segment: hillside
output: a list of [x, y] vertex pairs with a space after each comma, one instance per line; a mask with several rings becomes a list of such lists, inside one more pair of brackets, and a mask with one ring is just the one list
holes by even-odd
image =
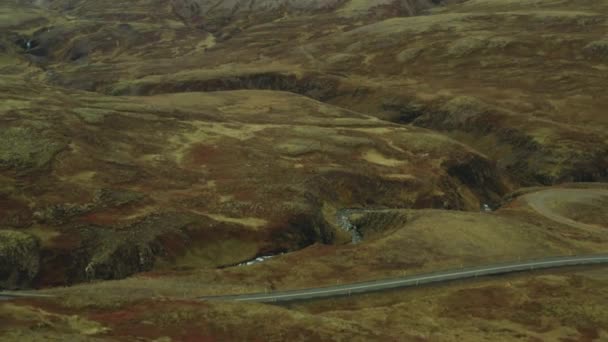
[[[47, 301], [22, 300], [0, 304], [0, 318], [14, 321], [17, 328], [0, 332], [9, 339], [27, 336], [27, 327], [46, 320], [54, 322], [41, 331], [63, 339], [91, 332], [89, 338], [130, 338], [122, 332], [141, 327], [117, 322], [123, 314], [139, 321], [146, 305], [183, 310], [184, 317], [145, 317], [167, 323], [168, 334], [156, 331], [144, 339], [250, 339], [256, 324], [241, 322], [243, 336], [229, 332], [235, 328], [225, 317], [265, 319], [286, 316], [285, 328], [264, 327], [268, 340], [397, 339], [398, 333], [379, 330], [371, 312], [401, 317], [415, 328], [410, 340], [456, 340], [459, 335], [431, 330], [460, 324], [454, 312], [479, 319], [462, 327], [462, 337], [485, 338], [594, 340], [606, 337], [606, 316], [593, 310], [563, 331], [556, 327], [575, 313], [554, 305], [552, 288], [574, 303], [582, 300], [567, 284], [574, 284], [596, 301], [608, 300], [592, 268], [570, 276], [566, 271], [514, 276], [517, 287], [506, 289], [495, 279], [430, 289], [432, 305], [421, 318], [403, 314], [404, 307], [385, 304], [397, 294], [367, 298], [332, 309], [319, 302], [286, 308], [199, 303], [192, 300], [203, 295], [305, 288], [525, 258], [606, 252], [608, 157], [608, 98], [604, 94], [608, 78], [608, 1], [500, 0], [305, 0], [211, 1], [199, 0], [13, 0], [0, 2], [0, 290], [33, 289], [59, 296]], [[504, 305], [489, 313], [474, 305], [454, 309], [463, 300], [454, 293], [473, 299], [509, 295], [521, 306]], [[204, 322], [201, 335], [181, 336], [176, 332], [196, 317]], [[507, 311], [546, 316], [546, 321], [516, 321]], [[503, 336], [495, 329], [504, 322], [515, 333]], [[274, 258], [248, 266], [238, 266], [262, 256]], [[37, 308], [43, 310], [30, 320], [24, 318]], [[539, 295], [538, 303], [528, 303], [531, 295]]]

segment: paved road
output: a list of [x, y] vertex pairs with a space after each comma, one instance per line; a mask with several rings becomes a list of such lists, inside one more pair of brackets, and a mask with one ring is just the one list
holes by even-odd
[[22, 298], [36, 298], [53, 297], [52, 295], [40, 294], [23, 291], [0, 291], [0, 301], [5, 301], [13, 299]]
[[374, 292], [392, 289], [416, 286], [424, 284], [437, 283], [482, 276], [503, 274], [540, 269], [583, 265], [608, 264], [608, 255], [575, 256], [548, 258], [544, 259], [492, 265], [470, 268], [456, 269], [432, 273], [409, 276], [398, 278], [326, 287], [288, 291], [234, 295], [201, 297], [202, 300], [244, 301], [255, 302], [282, 302], [300, 300], [307, 300], [356, 294]]
[[551, 202], [579, 202], [583, 203], [604, 197], [608, 197], [608, 190], [604, 189], [574, 189], [556, 188], [552, 189], [543, 190], [524, 195], [526, 201], [530, 207], [540, 214], [551, 220], [577, 228], [596, 230], [599, 226], [576, 221], [566, 217], [551, 209]]
[[[575, 256], [548, 258], [544, 259], [501, 264], [497, 264], [471, 268], [464, 268], [398, 278], [318, 288], [278, 292], [235, 295], [202, 297], [199, 299], [206, 300], [219, 300], [269, 302], [304, 300], [339, 296], [380, 291], [397, 288], [409, 287], [424, 284], [445, 282], [454, 280], [472, 278], [476, 277], [550, 268], [608, 263], [608, 255], [591, 255], [587, 256]], [[608, 190], [602, 189], [549, 189], [525, 195], [527, 203], [536, 211], [549, 219], [579, 228], [597, 228], [598, 226], [591, 225], [569, 219], [553, 211], [547, 204], [554, 199], [564, 197], [571, 201], [586, 201], [608, 195]], [[23, 292], [0, 292], [0, 301], [21, 297], [45, 297], [45, 295]]]

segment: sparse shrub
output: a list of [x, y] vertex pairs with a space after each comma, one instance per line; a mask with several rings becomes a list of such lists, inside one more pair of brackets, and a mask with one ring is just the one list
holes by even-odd
[[482, 49], [486, 46], [486, 42], [484, 40], [476, 38], [467, 37], [457, 40], [448, 46], [448, 53], [450, 56], [461, 57], [469, 55], [477, 51]]
[[65, 144], [59, 141], [52, 140], [44, 137], [44, 135], [37, 132], [30, 128], [14, 127], [0, 129], [0, 168], [26, 169], [39, 168], [46, 166], [52, 160], [56, 154], [64, 148]]
[[591, 55], [599, 57], [608, 58], [608, 38], [605, 38], [605, 39], [594, 41], [586, 45], [584, 49], [585, 52]]
[[0, 289], [12, 289], [24, 287], [28, 287], [30, 283], [37, 274], [39, 269], [39, 242], [32, 236], [28, 234], [16, 231], [8, 230], [0, 230]]
[[90, 212], [93, 208], [92, 204], [82, 205], [70, 203], [65, 203], [63, 204], [58, 204], [43, 208], [34, 212], [34, 217], [36, 221], [43, 223], [50, 223], [56, 225], [64, 224], [74, 217], [76, 217]]

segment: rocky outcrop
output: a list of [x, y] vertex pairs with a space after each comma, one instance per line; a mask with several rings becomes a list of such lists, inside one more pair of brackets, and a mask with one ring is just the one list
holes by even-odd
[[469, 189], [484, 203], [498, 203], [508, 189], [504, 182], [504, 178], [493, 162], [478, 155], [470, 154], [463, 160], [451, 160], [446, 162], [443, 166], [447, 168], [447, 173], [454, 178], [461, 184]]

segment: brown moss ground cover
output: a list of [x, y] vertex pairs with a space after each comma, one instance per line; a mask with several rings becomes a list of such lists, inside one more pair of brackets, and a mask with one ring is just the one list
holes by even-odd
[[[59, 297], [49, 302], [15, 302], [15, 305], [29, 305], [49, 312], [95, 323], [95, 338], [129, 339], [136, 335], [145, 340], [167, 337], [176, 340], [286, 340], [373, 340], [440, 341], [497, 339], [506, 341], [527, 340], [557, 340], [588, 341], [601, 340], [607, 336], [604, 303], [607, 299], [605, 267], [548, 271], [527, 275], [514, 275], [385, 293], [289, 305], [283, 308], [257, 304], [191, 302], [193, 298], [203, 295], [276, 290], [318, 286], [392, 276], [481, 263], [556, 255], [602, 252], [607, 238], [605, 229], [599, 228], [595, 231], [564, 225], [541, 216], [528, 205], [525, 196], [494, 213], [464, 213], [427, 210], [380, 210], [357, 214], [351, 219], [370, 233], [360, 245], [342, 246], [315, 245], [293, 253], [280, 256], [254, 266], [209, 270], [146, 273], [124, 280], [100, 282], [47, 291]], [[48, 325], [31, 330], [35, 321], [15, 320], [6, 336], [28, 336], [78, 333], [77, 328]], [[18, 309], [7, 304], [2, 311], [4, 316], [14, 317], [13, 311]]]
[[468, 213], [433, 210], [388, 210], [368, 211], [352, 215], [352, 222], [360, 227], [364, 241], [355, 245], [328, 245], [316, 244], [295, 252], [281, 255], [256, 265], [215, 269], [144, 273], [124, 280], [95, 283], [47, 291], [60, 296], [77, 307], [113, 305], [156, 296], [186, 298], [217, 294], [233, 294], [316, 287], [378, 279], [471, 266], [563, 255], [604, 253], [608, 236], [605, 228], [599, 227], [591, 230], [587, 227], [572, 226], [548, 219], [531, 208], [523, 197], [494, 213]]
[[216, 303], [196, 302], [172, 299], [140, 300], [127, 304], [101, 307], [89, 306], [74, 308], [73, 303], [56, 304], [51, 302], [24, 300], [0, 304], [0, 316], [4, 322], [12, 322], [0, 331], [2, 338], [74, 338], [82, 340], [128, 340], [136, 337], [148, 341], [163, 339], [169, 341], [286, 341], [341, 341], [345, 340], [366, 341], [454, 341], [459, 340], [478, 341], [490, 339], [506, 341], [532, 340], [595, 341], [608, 337], [608, 318], [603, 307], [607, 300], [605, 267], [582, 270], [547, 271], [528, 275], [514, 275], [436, 286], [304, 303], [296, 303], [283, 307], [260, 304]]
[[[113, 279], [158, 267], [211, 267], [233, 264], [267, 252], [293, 250], [318, 242], [331, 243], [337, 240], [331, 211], [343, 207], [368, 205], [473, 209], [479, 207], [479, 202], [496, 200], [506, 187], [494, 165], [482, 155], [455, 141], [419, 128], [404, 127], [288, 93], [265, 91], [239, 91], [204, 94], [188, 93], [143, 98], [98, 96], [91, 99], [89, 93], [58, 90], [53, 97], [48, 89], [16, 82], [2, 87], [21, 91], [20, 97], [29, 96], [17, 111], [5, 106], [2, 118], [29, 134], [15, 135], [13, 126], [4, 127], [6, 150], [3, 199], [13, 205], [4, 209], [8, 227], [26, 229], [43, 241], [41, 271], [34, 284], [38, 286], [67, 284], [89, 279]], [[451, 170], [479, 174], [473, 181], [467, 181]], [[46, 155], [48, 146], [64, 146], [52, 155]], [[7, 91], [2, 96], [9, 100], [18, 97]], [[20, 153], [13, 145], [33, 150]]]
[[[259, 330], [271, 340], [404, 339], [518, 338], [580, 340], [605, 338], [604, 317], [583, 299], [570, 310], [550, 301], [532, 302], [519, 294], [538, 295], [527, 282], [514, 292], [496, 285], [480, 290], [466, 290], [442, 299], [446, 311], [425, 312], [426, 317], [443, 317], [435, 323], [412, 321], [414, 333], [394, 335], [374, 318], [368, 322], [312, 317], [281, 309], [251, 305], [245, 317], [240, 305], [210, 305], [188, 302], [199, 295], [307, 287], [428, 271], [456, 266], [559, 254], [605, 252], [604, 207], [596, 203], [563, 203], [552, 208], [565, 216], [597, 226], [583, 228], [546, 219], [520, 198], [493, 214], [439, 211], [428, 208], [477, 211], [482, 203], [498, 204], [501, 195], [520, 186], [606, 179], [607, 146], [604, 86], [607, 78], [604, 49], [607, 1], [536, 1], [533, 9], [527, 1], [457, 1], [415, 17], [403, 17], [428, 7], [429, 2], [351, 1], [320, 10], [307, 2], [298, 9], [287, 7], [226, 16], [233, 1], [209, 12], [185, 2], [124, 1], [101, 2], [56, 0], [43, 9], [10, 2], [0, 6], [0, 230], [35, 238], [41, 250], [28, 250], [22, 286], [55, 286], [148, 272], [120, 281], [106, 281], [55, 290], [67, 308], [30, 303], [34, 308], [3, 306], [3, 317], [18, 327], [7, 333], [7, 339], [63, 339], [159, 337], [163, 329], [173, 340], [253, 339]], [[355, 218], [365, 235], [362, 245], [341, 245], [350, 238], [335, 226], [335, 210], [347, 207], [404, 208], [372, 212]], [[219, 268], [269, 252], [295, 251], [254, 266]], [[576, 281], [561, 280], [557, 292], [576, 300]], [[155, 319], [145, 306], [177, 311], [176, 316]], [[281, 328], [262, 323], [243, 329], [255, 317], [264, 322], [288, 316]], [[459, 312], [460, 298], [479, 298], [482, 305], [467, 305]], [[590, 290], [589, 298], [605, 299], [604, 294]], [[508, 312], [532, 316], [519, 320]], [[457, 321], [461, 316], [474, 317], [470, 322]], [[454, 324], [455, 335], [444, 332]], [[28, 38], [35, 46], [26, 52]]]
[[[579, 56], [577, 46], [600, 36], [603, 1], [578, 12], [551, 2], [540, 2], [534, 11], [519, 5], [515, 11], [489, 11], [487, 5], [471, 3], [444, 7], [426, 16], [388, 19], [389, 13], [356, 23], [344, 16], [337, 20], [331, 11], [313, 16], [306, 12], [276, 20], [266, 14], [246, 19], [240, 18], [216, 31], [196, 28], [176, 17], [171, 6], [159, 7], [151, 16], [151, 3], [116, 2], [115, 7], [76, 3], [70, 10], [55, 2], [53, 12], [18, 7], [2, 41], [10, 52], [5, 63], [13, 75], [26, 75], [27, 85], [16, 76], [6, 77], [5, 113], [14, 126], [6, 129], [3, 165], [13, 173], [25, 167], [33, 178], [25, 179], [48, 193], [61, 191], [62, 198], [42, 195], [33, 209], [10, 213], [20, 225], [31, 226], [30, 216], [47, 225], [81, 224], [116, 227], [131, 226], [160, 206], [203, 216], [195, 225], [232, 225], [228, 237], [245, 227], [248, 235], [263, 223], [272, 231], [294, 225], [294, 217], [308, 217], [306, 225], [315, 226], [305, 237], [290, 233], [269, 245], [248, 241], [240, 245], [241, 255], [193, 258], [201, 265], [219, 265], [241, 260], [264, 251], [291, 249], [317, 241], [330, 242], [332, 233], [324, 228], [317, 210], [327, 198], [330, 206], [361, 204], [407, 207], [477, 208], [479, 199], [492, 200], [505, 188], [491, 161], [521, 182], [551, 182], [566, 179], [601, 179], [604, 162], [603, 116], [594, 109], [601, 108], [601, 97], [578, 96], [578, 90], [592, 95], [604, 75], [586, 67], [599, 61], [596, 56]], [[127, 99], [58, 90], [39, 97], [52, 91], [49, 85], [100, 91], [111, 94], [140, 94], [258, 88], [291, 91], [396, 121], [411, 120], [418, 125], [450, 131], [451, 135], [485, 153], [481, 156], [462, 144], [447, 150], [442, 137], [376, 122], [361, 114], [336, 109], [340, 114], [326, 115], [333, 108], [300, 98], [259, 92], [209, 95], [190, 93]], [[119, 206], [92, 203], [93, 192], [110, 187], [140, 193], [142, 201]], [[555, 70], [568, 71], [577, 89], [551, 81], [551, 95], [537, 93]], [[174, 241], [186, 226], [169, 233], [155, 230], [142, 239], [146, 241]], [[82, 279], [91, 257], [85, 254], [71, 272], [73, 279]], [[554, 49], [552, 37], [572, 40], [572, 50]], [[31, 36], [38, 45], [25, 56], [18, 43]], [[50, 171], [62, 181], [60, 187], [32, 172]], [[279, 214], [260, 207], [261, 202], [285, 203]], [[292, 192], [320, 198], [313, 201], [290, 201]], [[286, 186], [276, 185], [262, 191], [267, 179], [285, 179]], [[296, 106], [308, 115], [295, 121], [290, 114]], [[147, 255], [147, 247], [119, 253]], [[161, 243], [152, 250], [175, 254]], [[521, 82], [523, 72], [539, 82]], [[92, 234], [94, 240], [105, 233], [97, 226]], [[142, 262], [135, 270], [149, 270], [150, 262]], [[36, 114], [39, 118], [25, 124], [25, 116]], [[284, 130], [285, 122], [299, 124], [292, 130]], [[193, 266], [190, 256], [177, 264]], [[553, 97], [571, 99], [560, 106]], [[274, 40], [267, 46], [258, 46], [272, 35]], [[68, 239], [86, 240], [79, 232]], [[34, 135], [38, 138], [23, 142], [24, 135]], [[553, 36], [538, 42], [539, 33]], [[540, 59], [552, 61], [537, 68]], [[456, 158], [441, 161], [444, 153]], [[319, 113], [328, 120], [332, 123], [321, 123]], [[514, 36], [513, 29], [528, 27]], [[575, 109], [580, 120], [572, 122]]]
[[565, 216], [573, 220], [596, 225], [601, 226], [608, 222], [608, 217], [604, 209], [604, 208], [608, 207], [608, 197], [603, 197], [592, 202], [583, 204], [577, 203], [570, 203], [562, 204], [559, 209]]
[[[182, 54], [201, 53], [215, 42], [212, 34], [196, 30], [176, 19], [169, 7], [157, 8], [153, 17], [149, 2], [115, 2], [116, 7], [78, 4], [66, 13], [58, 1], [50, 11], [25, 6], [3, 5], [3, 13], [13, 13], [1, 38], [7, 53], [1, 61], [4, 70], [2, 88], [0, 165], [2, 227], [24, 229], [41, 240], [41, 271], [29, 285], [52, 286], [99, 278], [107, 280], [154, 268], [190, 268], [230, 265], [262, 253], [297, 249], [316, 242], [329, 243], [340, 240], [325, 214], [340, 206], [369, 205], [471, 209], [479, 207], [479, 201], [494, 201], [507, 188], [492, 162], [474, 150], [442, 136], [421, 129], [401, 127], [368, 116], [287, 93], [249, 91], [206, 94], [196, 93], [168, 94], [146, 97], [110, 97], [74, 89], [94, 90], [96, 83], [137, 79], [140, 67], [149, 76], [155, 74], [146, 62], [154, 60], [155, 70]], [[326, 83], [313, 78], [277, 78], [316, 99], [326, 96]], [[236, 80], [211, 81], [209, 91], [217, 85], [250, 82], [253, 86], [265, 83], [256, 77], [243, 79], [237, 67]], [[200, 90], [196, 76], [191, 85], [181, 79], [173, 91]], [[477, 174], [472, 182], [461, 176], [467, 169]], [[221, 76], [229, 68], [217, 68], [210, 74]], [[29, 38], [33, 45], [28, 51], [25, 43]], [[180, 47], [194, 46], [188, 53]]]
[[[498, 1], [492, 3], [469, 1], [437, 8], [422, 16], [394, 17], [399, 11], [353, 19], [328, 9], [321, 13], [305, 6], [298, 15], [265, 11], [248, 16], [238, 15], [212, 29], [197, 25], [198, 20], [212, 22], [223, 15], [223, 11], [205, 13], [190, 21], [180, 22], [173, 15], [169, 6], [157, 9], [153, 18], [140, 15], [150, 9], [147, 3], [130, 4], [137, 15], [128, 27], [121, 26], [121, 17], [108, 14], [106, 8], [86, 7], [89, 16], [102, 20], [66, 23], [61, 14], [47, 15], [60, 26], [62, 34], [76, 39], [53, 45], [47, 57], [51, 73], [37, 73], [39, 77], [55, 84], [116, 94], [140, 94], [237, 89], [271, 89], [292, 91], [390, 120], [444, 131], [488, 154], [520, 181], [529, 184], [606, 179], [606, 145], [603, 86], [607, 77], [603, 49], [607, 2], [598, 1], [575, 5], [563, 2], [539, 1], [532, 6], [524, 2]], [[66, 58], [80, 40], [90, 45], [81, 63], [66, 63]], [[74, 16], [82, 15], [85, 7], [76, 5], [69, 13]], [[108, 46], [97, 46], [99, 39], [110, 34]], [[130, 7], [120, 2], [122, 12]], [[60, 35], [52, 30], [46, 35]]]
[[[487, 154], [519, 181], [527, 184], [598, 180], [604, 179], [607, 162], [603, 87], [607, 76], [603, 51], [607, 2], [603, 0], [574, 5], [564, 2], [538, 1], [532, 6], [524, 2], [498, 1], [492, 3], [469, 1], [438, 7], [421, 16], [408, 17], [398, 16], [409, 11], [382, 11], [355, 19], [339, 14], [352, 6], [326, 6], [321, 12], [310, 2], [295, 11], [254, 11], [248, 15], [235, 14], [228, 20], [220, 20], [228, 10], [203, 11], [205, 4], [192, 7], [202, 12], [196, 15], [176, 15], [185, 4], [161, 6], [146, 2], [115, 1], [113, 6], [76, 3], [66, 9], [60, 1], [52, 5], [53, 11], [37, 11], [27, 7], [13, 9], [17, 15], [6, 43], [7, 48], [19, 52], [9, 40], [33, 35], [44, 48], [35, 51], [36, 63], [26, 69], [23, 56], [12, 73], [28, 72], [28, 77], [52, 84], [113, 94], [146, 94], [237, 89], [274, 89], [294, 92], [393, 121], [418, 125], [446, 132]], [[37, 28], [30, 19], [35, 14], [40, 18]], [[221, 6], [228, 8], [236, 3], [231, 2]]]
[[376, 328], [395, 333], [408, 333], [422, 340], [445, 341], [465, 340], [475, 341], [488, 339], [506, 341], [549, 341], [599, 341], [608, 337], [606, 312], [604, 306], [608, 299], [605, 289], [605, 267], [583, 271], [563, 270], [525, 276], [517, 275], [485, 280], [473, 284], [465, 282], [447, 286], [430, 287], [409, 291], [401, 291], [291, 305], [291, 309], [313, 314], [365, 322]]

